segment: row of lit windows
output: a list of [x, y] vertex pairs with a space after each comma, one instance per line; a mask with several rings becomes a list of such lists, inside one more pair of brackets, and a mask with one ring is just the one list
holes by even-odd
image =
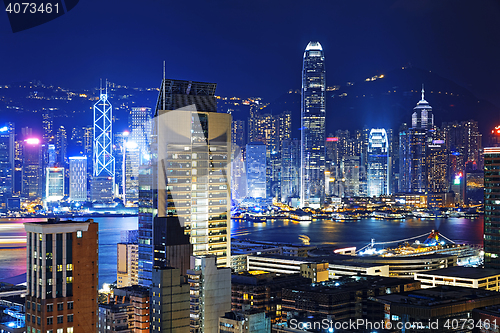
[[[55, 330], [50, 329], [45, 332], [48, 333], [73, 333], [73, 327], [68, 327], [66, 330], [62, 328], [60, 328], [54, 331]], [[27, 333], [42, 333], [40, 329], [37, 329], [34, 327], [27, 326]]]

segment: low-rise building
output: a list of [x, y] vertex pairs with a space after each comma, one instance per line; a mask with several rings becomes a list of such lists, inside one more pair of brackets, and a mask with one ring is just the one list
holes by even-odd
[[437, 287], [396, 293], [370, 297], [370, 300], [379, 305], [374, 306], [374, 320], [384, 320], [384, 327], [391, 327], [401, 331], [402, 328], [406, 328], [406, 332], [420, 332], [424, 333], [441, 332], [469, 332], [478, 327], [462, 327], [469, 325], [472, 321], [474, 309], [500, 304], [500, 293], [486, 290], [468, 288], [452, 286], [439, 286]]
[[264, 312], [261, 312], [257, 310], [251, 310], [244, 313], [231, 312], [227, 312], [224, 316], [219, 318], [219, 324], [218, 333], [265, 333], [271, 331], [271, 325], [270, 318], [267, 318]]
[[296, 286], [306, 284], [310, 284], [311, 280], [298, 274], [287, 274], [281, 275], [274, 273], [268, 273], [261, 271], [250, 271], [231, 275], [231, 301], [232, 311], [238, 312], [242, 312], [246, 307], [250, 307], [255, 310], [265, 312], [266, 316], [269, 317], [272, 323], [281, 321], [282, 317], [281, 304], [282, 288]]
[[133, 332], [133, 322], [128, 319], [133, 319], [133, 306], [129, 303], [120, 303], [118, 304], [112, 303], [108, 304], [99, 304], [98, 333], [109, 333], [114, 332], [125, 333], [129, 333]]
[[420, 289], [420, 282], [407, 279], [380, 277], [356, 277], [333, 281], [283, 288], [282, 295], [282, 306], [283, 316], [289, 323], [292, 319], [297, 320], [301, 320], [305, 318], [310, 321], [320, 321], [325, 319], [329, 320], [342, 321], [353, 319], [365, 319], [369, 320], [373, 319], [370, 315], [370, 305], [367, 299], [370, 297]]
[[137, 285], [127, 287], [114, 289], [114, 295], [117, 302], [131, 303], [133, 310], [133, 316], [132, 320], [133, 324], [133, 328], [132, 332], [137, 333], [149, 333], [150, 329], [150, 300], [149, 289], [145, 287]]
[[496, 291], [500, 291], [499, 280], [500, 282], [500, 270], [492, 269], [486, 269], [474, 267], [460, 267], [456, 266], [423, 273], [415, 273], [415, 280], [419, 280], [422, 284], [422, 288], [431, 288], [440, 285], [458, 286], [463, 287], [476, 288]]

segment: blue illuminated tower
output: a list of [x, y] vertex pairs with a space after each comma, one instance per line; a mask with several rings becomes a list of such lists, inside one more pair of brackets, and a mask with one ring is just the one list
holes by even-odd
[[319, 42], [310, 42], [306, 47], [303, 58], [302, 83], [301, 120], [301, 186], [300, 205], [303, 207], [319, 207], [323, 204], [324, 198], [325, 146], [325, 123], [326, 105], [325, 94], [326, 90], [325, 69], [325, 61], [322, 47]]
[[107, 81], [106, 86], [105, 93], [100, 92], [100, 100], [93, 106], [94, 116], [94, 153], [93, 160], [94, 163], [92, 185], [92, 200], [105, 202], [113, 200], [113, 191], [115, 172], [115, 161], [113, 156], [112, 131], [112, 107], [108, 99], [107, 90]]

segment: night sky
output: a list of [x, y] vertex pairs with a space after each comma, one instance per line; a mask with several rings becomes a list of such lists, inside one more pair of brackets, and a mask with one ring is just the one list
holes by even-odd
[[408, 64], [435, 72], [468, 88], [478, 97], [500, 105], [500, 0], [467, 1], [447, 0], [340, 1], [336, 0], [300, 1], [262, 0], [242, 1], [114, 0], [81, 0], [75, 8], [59, 18], [38, 27], [12, 34], [5, 11], [0, 14], [0, 84], [34, 79], [75, 89], [96, 87], [100, 78], [108, 78], [111, 82], [144, 87], [159, 87], [162, 74], [162, 64], [165, 59], [168, 78], [218, 82], [217, 95], [260, 96], [271, 101], [289, 89], [300, 87], [302, 56], [305, 47], [310, 40], [320, 40], [326, 53], [327, 85], [344, 84], [348, 81], [358, 81]]

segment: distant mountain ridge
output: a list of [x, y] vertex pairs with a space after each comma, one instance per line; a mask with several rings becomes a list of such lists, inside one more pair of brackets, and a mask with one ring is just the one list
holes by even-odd
[[[357, 82], [353, 85], [347, 86], [341, 86], [339, 90], [327, 91], [326, 120], [326, 129], [327, 135], [338, 129], [346, 129], [353, 130], [357, 129], [378, 127], [398, 129], [402, 123], [411, 123], [411, 116], [413, 109], [421, 98], [422, 83], [424, 84], [425, 98], [432, 107], [436, 125], [441, 126], [443, 122], [473, 120], [478, 121], [480, 130], [484, 135], [490, 132], [493, 127], [500, 123], [500, 108], [487, 101], [477, 99], [470, 91], [454, 82], [429, 71], [414, 67], [405, 67], [388, 72], [381, 79], [378, 74], [375, 80]], [[300, 93], [291, 92], [284, 94], [269, 105], [266, 111], [278, 114], [286, 110], [292, 111], [293, 137], [299, 137], [300, 117]]]

